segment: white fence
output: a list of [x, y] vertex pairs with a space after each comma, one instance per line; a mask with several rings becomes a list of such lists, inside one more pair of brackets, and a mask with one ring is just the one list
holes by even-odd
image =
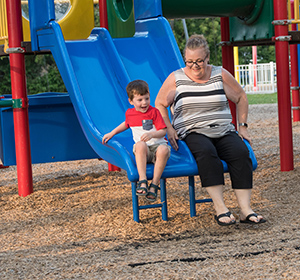
[[266, 64], [260, 64], [252, 65], [254, 64], [242, 65], [235, 65], [235, 76], [236, 78], [244, 89], [246, 93], [273, 93], [277, 91], [276, 68], [276, 63], [271, 62]]

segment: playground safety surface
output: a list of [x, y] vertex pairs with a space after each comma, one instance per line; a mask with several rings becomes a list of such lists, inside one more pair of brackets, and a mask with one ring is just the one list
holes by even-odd
[[[230, 227], [219, 227], [213, 219], [214, 213], [211, 203], [197, 205], [197, 216], [192, 219], [189, 215], [188, 188], [187, 178], [167, 179], [168, 210], [169, 222], [162, 221], [160, 210], [156, 209], [142, 210], [140, 214], [141, 222], [137, 223], [132, 220], [131, 187], [124, 172], [108, 172], [106, 163], [97, 159], [92, 160], [33, 165], [34, 185], [34, 193], [24, 198], [18, 196], [16, 167], [1, 169], [0, 195], [0, 279], [250, 279], [300, 279], [300, 226], [299, 222], [300, 180], [300, 123], [293, 123], [294, 147], [294, 170], [289, 172], [280, 172], [277, 105], [272, 105], [250, 105], [249, 124], [253, 142], [253, 146], [258, 162], [258, 167], [254, 174], [254, 185], [252, 201], [253, 209], [268, 219], [267, 223], [259, 225], [236, 224]], [[234, 194], [230, 187], [230, 181], [227, 174], [224, 194], [227, 206], [238, 219], [238, 209]], [[199, 178], [196, 178], [196, 198], [208, 197], [205, 190], [201, 188]]]

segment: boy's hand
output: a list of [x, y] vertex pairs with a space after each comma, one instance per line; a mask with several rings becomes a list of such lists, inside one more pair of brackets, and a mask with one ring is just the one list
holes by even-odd
[[141, 136], [140, 140], [146, 142], [152, 139], [153, 137], [152, 133], [150, 131], [149, 133], [145, 133]]
[[122, 123], [110, 132], [104, 135], [102, 139], [102, 142], [103, 144], [108, 142], [113, 136], [124, 131], [128, 128], [125, 123], [124, 121], [123, 123]]
[[102, 144], [107, 143], [109, 139], [110, 140], [113, 136], [112, 133], [108, 133], [104, 135], [102, 140]]

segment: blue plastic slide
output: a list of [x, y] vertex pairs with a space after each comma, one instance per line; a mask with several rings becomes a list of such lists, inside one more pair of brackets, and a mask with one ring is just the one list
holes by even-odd
[[[183, 61], [168, 22], [162, 17], [137, 21], [136, 26], [136, 33], [134, 37], [113, 39], [106, 29], [95, 28], [87, 40], [65, 42], [59, 25], [54, 21], [50, 21], [47, 27], [37, 31], [37, 38], [39, 50], [51, 50], [67, 89], [83, 131], [91, 146], [100, 157], [110, 163], [126, 170], [128, 178], [131, 182], [138, 181], [138, 176], [134, 156], [132, 152], [133, 141], [130, 129], [116, 136], [105, 145], [102, 144], [102, 136], [124, 121], [125, 112], [130, 106], [125, 89], [128, 83], [135, 79], [143, 79], [149, 83], [151, 99], [153, 104], [159, 89], [166, 77], [173, 71], [183, 66]], [[197, 167], [194, 159], [184, 142], [179, 141], [179, 151], [173, 150], [162, 177], [164, 178], [197, 175]], [[153, 165], [149, 164], [147, 170], [148, 179], [152, 178]], [[254, 169], [257, 164], [254, 154], [249, 146]], [[228, 168], [224, 162], [225, 172]]]
[[[138, 222], [140, 209], [161, 207], [162, 219], [167, 221], [167, 203], [165, 178], [189, 176], [190, 210], [190, 216], [196, 216], [196, 203], [208, 202], [212, 199], [196, 200], [195, 196], [194, 175], [198, 174], [196, 163], [192, 155], [184, 142], [179, 141], [179, 151], [171, 150], [171, 156], [162, 175], [161, 185], [161, 203], [139, 206], [135, 189], [138, 176], [135, 160], [132, 150], [133, 141], [130, 129], [116, 136], [103, 146], [102, 141], [102, 136], [124, 121], [126, 111], [130, 106], [125, 88], [129, 82], [136, 79], [142, 79], [148, 82], [153, 106], [157, 94], [163, 82], [172, 71], [184, 66], [183, 60], [169, 24], [166, 19], [161, 16], [152, 16], [147, 19], [140, 19], [136, 21], [136, 32], [135, 37], [112, 39], [108, 31], [102, 28], [95, 28], [87, 40], [75, 41], [65, 41], [62, 34], [60, 27], [55, 21], [54, 4], [53, 0], [29, 0], [29, 9], [31, 32], [31, 46], [33, 51], [51, 50], [65, 84], [81, 127], [91, 147], [101, 158], [114, 165], [126, 170], [128, 178], [132, 183], [133, 219]], [[245, 142], [249, 149], [254, 170], [257, 166], [257, 162], [249, 143]], [[153, 164], [148, 164], [147, 171], [147, 178], [151, 180], [153, 173]], [[227, 164], [223, 162], [224, 172], [228, 171]]]

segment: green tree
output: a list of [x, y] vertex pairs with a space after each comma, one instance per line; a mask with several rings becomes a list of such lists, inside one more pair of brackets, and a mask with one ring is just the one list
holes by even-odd
[[28, 95], [43, 92], [67, 92], [63, 82], [52, 55], [48, 54], [42, 55], [30, 55], [25, 57], [26, 74], [27, 86], [27, 91]]
[[[205, 18], [201, 19], [186, 19], [186, 23], [188, 31], [189, 36], [196, 34], [203, 34], [208, 42], [210, 49], [210, 63], [216, 65], [222, 65], [222, 59], [221, 48], [219, 44], [221, 40], [220, 29], [220, 18]], [[173, 32], [177, 42], [182, 55], [186, 42], [182, 20], [177, 19], [169, 22], [173, 28]]]
[[[66, 92], [66, 89], [56, 65], [52, 55], [48, 54], [44, 54], [42, 55], [25, 55], [25, 62], [26, 76], [27, 94], [29, 95], [36, 94], [42, 92]], [[0, 76], [1, 81], [0, 86], [0, 94], [11, 94], [11, 87], [10, 72], [9, 57], [5, 56], [0, 58], [0, 73], [2, 73]]]
[[94, 21], [95, 27], [99, 27], [100, 25], [99, 10], [99, 4], [95, 4], [94, 7]]
[[[257, 62], [260, 63], [268, 63], [272, 61], [275, 61], [275, 46], [273, 45], [269, 45], [265, 46], [258, 46], [257, 49]], [[244, 47], [239, 47], [239, 63], [240, 65], [244, 64], [248, 64], [253, 62], [252, 59], [252, 46], [242, 46]]]
[[9, 60], [8, 56], [2, 56], [4, 57], [0, 57], [0, 82], [0, 94], [2, 95], [7, 94], [11, 94], [11, 90], [10, 71]]
[[258, 46], [257, 52], [258, 62], [259, 63], [268, 63], [272, 61], [276, 62], [275, 61], [275, 46], [273, 45], [269, 45], [267, 46]]
[[[40, 55], [26, 55], [25, 58], [26, 72], [27, 88], [28, 94], [35, 94], [41, 92], [67, 92], [54, 60], [51, 54], [42, 54]], [[220, 18], [204, 18], [200, 19], [186, 19], [187, 29], [190, 36], [194, 34], [203, 34], [207, 39], [210, 49], [210, 63], [216, 65], [222, 65], [222, 50], [219, 44], [221, 40], [220, 23]], [[9, 57], [5, 56], [0, 58], [0, 94], [10, 94], [11, 92], [10, 76]], [[177, 19], [175, 20], [170, 20], [170, 22], [172, 29], [182, 55], [186, 42], [182, 20]], [[258, 63], [267, 63], [271, 61], [275, 61], [275, 46], [258, 46], [257, 51], [257, 57]], [[251, 45], [246, 47], [239, 47], [239, 64], [248, 64], [252, 62], [252, 49]], [[95, 26], [99, 26], [99, 9], [97, 5], [94, 10], [95, 12]]]
[[[216, 65], [222, 65], [222, 50], [220, 45], [221, 39], [221, 35], [220, 18], [204, 18], [202, 19], [186, 19], [186, 22], [189, 35], [190, 36], [194, 34], [203, 34], [206, 38], [210, 48], [210, 63]], [[170, 22], [172, 29], [182, 55], [186, 42], [182, 20], [177, 19], [175, 20], [170, 20]], [[257, 57], [258, 63], [267, 63], [271, 61], [275, 61], [275, 48], [272, 44], [267, 46], [258, 46], [257, 51]], [[244, 46], [239, 48], [239, 64], [248, 64], [252, 62], [252, 46]]]

